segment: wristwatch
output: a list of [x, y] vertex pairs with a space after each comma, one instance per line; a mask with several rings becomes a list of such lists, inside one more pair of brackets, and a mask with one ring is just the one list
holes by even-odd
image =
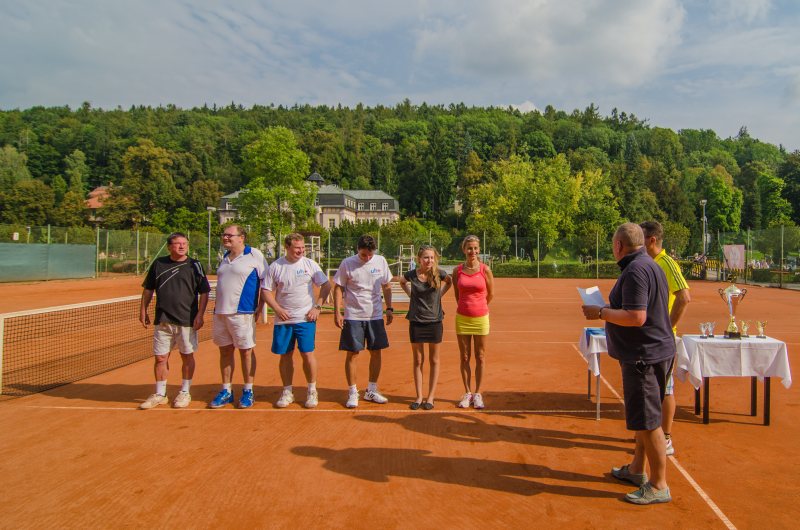
[[598, 313], [598, 318], [602, 320], [602, 312], [604, 308], [605, 307], [601, 307]]
[[313, 307], [314, 309], [321, 310], [322, 306], [319, 304], [315, 304]]
[[392, 312], [394, 311], [393, 307], [389, 306], [387, 308], [386, 306], [386, 311], [392, 311]]

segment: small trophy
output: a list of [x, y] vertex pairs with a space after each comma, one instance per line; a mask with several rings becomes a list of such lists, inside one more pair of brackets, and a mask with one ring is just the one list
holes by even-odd
[[741, 337], [744, 338], [748, 338], [749, 336], [748, 332], [749, 326], [749, 322], [745, 320], [741, 320], [739, 324], [741, 331]]
[[758, 333], [757, 338], [759, 338], [763, 339], [767, 338], [764, 332], [767, 321], [757, 321], [757, 329]]
[[705, 322], [701, 322], [699, 325], [700, 331], [700, 337], [698, 338], [704, 339], [708, 338], [707, 337], [708, 332], [707, 329], [707, 324], [709, 324]]
[[730, 285], [724, 289], [719, 288], [718, 292], [723, 300], [728, 306], [729, 318], [729, 322], [726, 330], [724, 336], [730, 339], [741, 339], [741, 334], [737, 326], [735, 316], [739, 303], [743, 300], [747, 292], [747, 289], [741, 289], [735, 285], [735, 276], [732, 276]]
[[708, 336], [710, 338], [714, 338], [715, 336], [714, 334], [715, 322], [708, 322], [706, 323]]

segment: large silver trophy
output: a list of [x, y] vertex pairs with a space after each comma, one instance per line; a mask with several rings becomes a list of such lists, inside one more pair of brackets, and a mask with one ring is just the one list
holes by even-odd
[[747, 289], [741, 289], [734, 284], [736, 278], [732, 276], [730, 285], [724, 289], [720, 288], [718, 291], [722, 299], [728, 304], [729, 319], [729, 323], [725, 332], [724, 337], [731, 339], [740, 339], [741, 335], [736, 323], [736, 311], [739, 305], [747, 293]]

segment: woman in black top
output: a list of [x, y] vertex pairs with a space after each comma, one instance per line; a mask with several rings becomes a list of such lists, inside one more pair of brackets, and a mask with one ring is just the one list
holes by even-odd
[[[416, 400], [409, 406], [413, 410], [422, 409], [429, 410], [434, 407], [434, 396], [439, 374], [439, 345], [442, 341], [444, 313], [442, 307], [442, 297], [450, 289], [452, 282], [450, 276], [438, 269], [438, 254], [433, 246], [422, 245], [417, 254], [417, 267], [405, 273], [399, 283], [410, 299], [409, 311], [406, 317], [409, 321], [409, 334], [412, 347]], [[424, 351], [426, 342], [428, 345], [430, 370], [428, 395], [423, 404], [422, 389], [422, 367], [424, 360]]]

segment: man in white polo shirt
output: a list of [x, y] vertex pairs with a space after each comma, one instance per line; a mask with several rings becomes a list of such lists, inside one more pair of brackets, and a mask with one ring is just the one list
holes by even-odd
[[232, 377], [235, 366], [234, 350], [238, 349], [240, 353], [244, 385], [239, 404], [239, 408], [250, 408], [254, 403], [253, 385], [256, 368], [256, 357], [253, 351], [255, 344], [255, 322], [260, 310], [260, 285], [267, 272], [268, 265], [262, 253], [258, 250], [245, 244], [246, 233], [243, 228], [237, 225], [232, 225], [225, 228], [222, 237], [223, 246], [226, 250], [217, 271], [217, 284], [214, 317], [213, 338], [220, 350], [220, 365], [222, 380], [222, 389], [208, 406], [212, 408], [220, 408], [234, 401], [232, 389]]
[[[303, 360], [303, 368], [308, 385], [305, 408], [315, 408], [319, 402], [316, 388], [317, 362], [314, 355], [316, 326], [323, 302], [328, 298], [331, 288], [328, 278], [317, 263], [305, 256], [305, 241], [303, 235], [293, 232], [284, 238], [285, 254], [270, 265], [267, 275], [262, 283], [264, 301], [275, 311], [273, 334], [272, 353], [280, 355], [279, 370], [284, 388], [276, 404], [277, 408], [285, 408], [294, 401], [292, 383], [294, 370], [293, 359], [295, 343], [300, 352]], [[318, 298], [314, 299], [314, 284], [320, 288]]]
[[[388, 339], [382, 317], [383, 312], [382, 293], [386, 304], [386, 325], [390, 325], [393, 320], [392, 295], [390, 283], [392, 277], [385, 257], [375, 254], [376, 244], [373, 236], [363, 235], [358, 239], [357, 254], [343, 260], [334, 278], [334, 324], [341, 329], [339, 349], [347, 352], [345, 367], [346, 376], [349, 387], [349, 395], [346, 404], [348, 408], [358, 407], [359, 397], [356, 381], [356, 362], [359, 352], [365, 348], [370, 351], [369, 378], [368, 388], [364, 395], [365, 400], [383, 404], [389, 400], [378, 391], [377, 383], [381, 368], [381, 351], [389, 346]], [[340, 312], [344, 297], [344, 318]]]

